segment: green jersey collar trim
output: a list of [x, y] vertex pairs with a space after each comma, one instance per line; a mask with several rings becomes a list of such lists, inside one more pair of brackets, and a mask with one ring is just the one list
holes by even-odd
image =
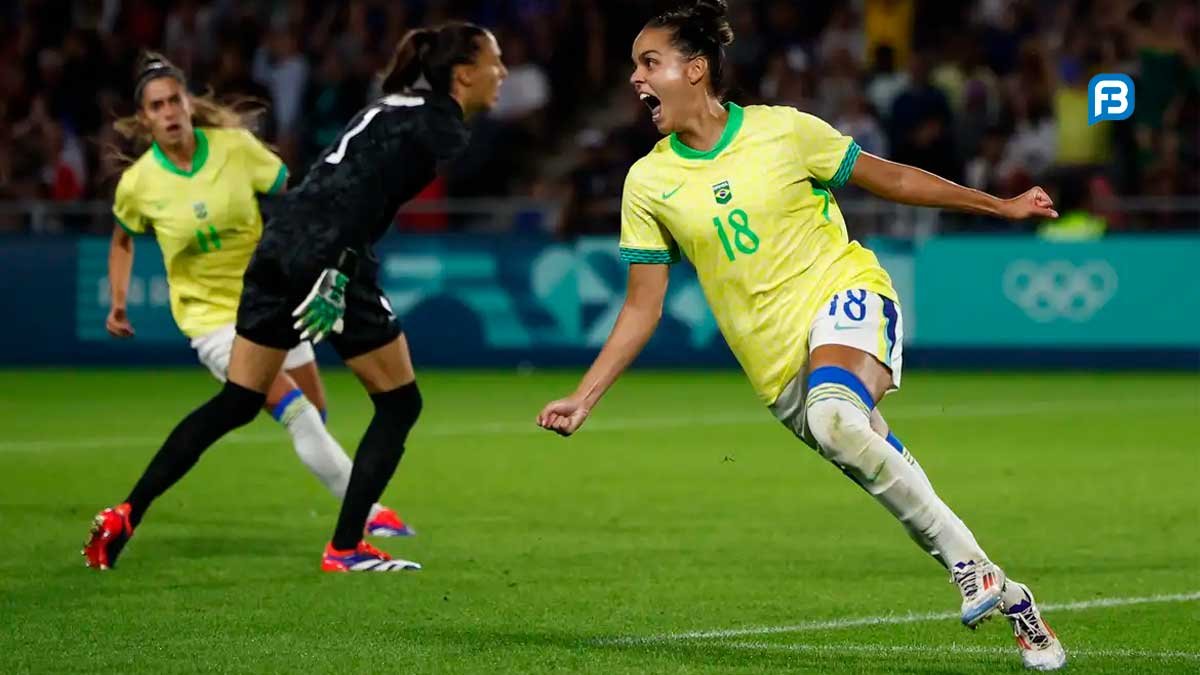
[[728, 118], [723, 132], [717, 143], [711, 150], [701, 151], [691, 148], [678, 139], [677, 134], [673, 132], [669, 137], [670, 146], [675, 153], [682, 158], [692, 160], [711, 160], [716, 158], [734, 139], [740, 130], [743, 122], [743, 108], [732, 102], [728, 102], [725, 106], [728, 112]]
[[181, 176], [190, 178], [201, 171], [208, 157], [209, 152], [208, 141], [206, 136], [201, 129], [195, 127], [194, 132], [196, 147], [192, 162], [192, 171], [184, 171], [171, 162], [156, 142], [152, 144], [152, 152], [157, 162], [168, 172]]

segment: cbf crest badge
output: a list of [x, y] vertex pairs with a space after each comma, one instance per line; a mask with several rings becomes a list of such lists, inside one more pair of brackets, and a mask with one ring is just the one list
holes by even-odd
[[730, 184], [728, 180], [725, 180], [713, 185], [713, 192], [716, 203], [721, 204], [727, 204], [732, 198], [732, 192]]
[[204, 202], [194, 202], [193, 207], [194, 213], [196, 218], [202, 220], [208, 218], [208, 214]]

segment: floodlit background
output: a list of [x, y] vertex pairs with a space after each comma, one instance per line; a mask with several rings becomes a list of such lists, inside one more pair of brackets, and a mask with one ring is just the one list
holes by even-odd
[[[1019, 660], [1003, 625], [968, 634], [956, 624], [956, 593], [885, 512], [770, 419], [735, 368], [688, 264], [675, 266], [663, 323], [647, 351], [576, 438], [565, 441], [531, 428], [542, 402], [567, 393], [601, 345], [622, 302], [626, 269], [616, 258], [620, 189], [627, 169], [658, 137], [629, 85], [631, 42], [645, 20], [670, 4], [629, 0], [387, 1], [8, 0], [0, 8], [0, 374], [0, 595], [0, 671], [463, 672], [1017, 672]], [[1195, 423], [1200, 413], [1200, 38], [1200, 8], [1194, 2], [1105, 0], [861, 0], [834, 2], [730, 0], [729, 99], [794, 107], [819, 115], [876, 153], [1006, 197], [1040, 184], [1055, 198], [1061, 221], [1013, 223], [888, 205], [849, 187], [835, 194], [853, 236], [875, 250], [895, 281], [906, 320], [905, 388], [881, 407], [943, 494], [1010, 574], [1032, 585], [1081, 672], [1194, 672], [1200, 659]], [[160, 50], [188, 72], [194, 92], [260, 99], [266, 106], [254, 129], [286, 159], [295, 185], [317, 153], [373, 95], [373, 79], [406, 29], [457, 17], [494, 30], [511, 73], [497, 109], [476, 123], [471, 149], [401, 213], [380, 247], [382, 284], [406, 327], [428, 405], [386, 498], [420, 533], [384, 548], [427, 565], [417, 576], [333, 579], [315, 571], [337, 507], [294, 459], [285, 435], [267, 418], [225, 440], [156, 508], [111, 575], [88, 574], [75, 554], [93, 512], [121, 497], [175, 422], [216, 387], [170, 318], [162, 261], [151, 237], [138, 238], [129, 310], [137, 338], [119, 343], [105, 334], [111, 196], [118, 172], [103, 150], [117, 141], [110, 120], [132, 111], [133, 63], [142, 47]], [[352, 449], [370, 416], [369, 400], [323, 348], [333, 433]], [[1096, 73], [1128, 73], [1136, 83], [1136, 110], [1129, 120], [1088, 125], [1088, 82]]]

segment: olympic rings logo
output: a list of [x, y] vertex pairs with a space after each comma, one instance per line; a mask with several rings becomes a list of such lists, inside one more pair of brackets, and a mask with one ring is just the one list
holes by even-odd
[[1060, 318], [1079, 323], [1088, 320], [1114, 296], [1118, 287], [1118, 275], [1112, 266], [1105, 260], [1090, 260], [1078, 266], [1066, 260], [1037, 261], [1022, 259], [1013, 262], [1006, 268], [1003, 278], [1003, 291], [1006, 297], [1025, 312], [1029, 318], [1040, 323], [1048, 323]]

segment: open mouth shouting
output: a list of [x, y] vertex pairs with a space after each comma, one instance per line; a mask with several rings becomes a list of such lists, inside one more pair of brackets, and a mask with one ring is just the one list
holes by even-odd
[[657, 123], [661, 121], [662, 111], [662, 107], [661, 100], [652, 94], [644, 92], [640, 93], [640, 99], [649, 109], [651, 113], [651, 117], [653, 122]]

